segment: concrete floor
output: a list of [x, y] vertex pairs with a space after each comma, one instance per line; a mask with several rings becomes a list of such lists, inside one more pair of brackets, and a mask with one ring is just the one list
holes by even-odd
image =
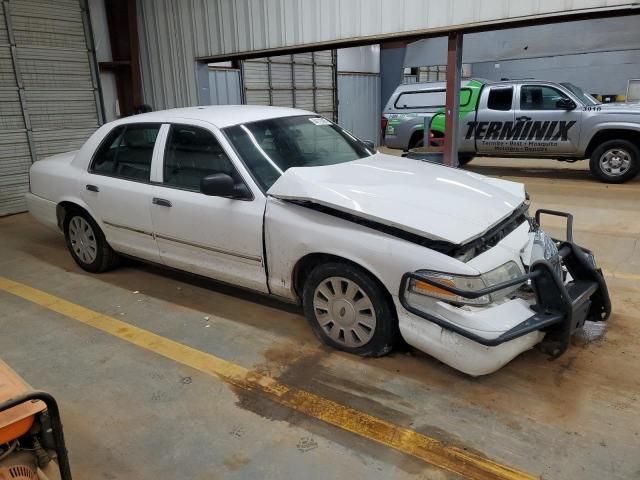
[[[481, 159], [472, 161], [469, 170], [526, 182], [534, 206], [567, 210], [575, 214], [575, 240], [594, 250], [607, 273], [614, 309], [606, 337], [596, 343], [575, 346], [553, 363], [536, 351], [527, 352], [496, 374], [473, 380], [416, 351], [399, 351], [381, 359], [362, 359], [321, 348], [297, 309], [246, 292], [134, 262], [104, 275], [89, 275], [78, 268], [67, 253], [61, 236], [35, 223], [27, 214], [0, 219], [0, 275], [33, 287], [216, 356], [345, 405], [483, 455], [545, 479], [640, 479], [640, 314], [640, 180], [618, 186], [601, 184], [591, 179], [581, 164], [569, 166], [555, 162]], [[270, 402], [259, 394], [240, 391], [221, 381], [0, 290], [0, 356], [35, 387], [51, 392], [60, 401], [73, 471], [78, 479], [356, 478], [440, 479], [457, 477], [411, 457]]]

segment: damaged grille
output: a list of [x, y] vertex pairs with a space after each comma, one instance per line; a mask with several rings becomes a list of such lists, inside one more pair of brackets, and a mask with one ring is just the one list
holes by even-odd
[[355, 223], [436, 251], [465, 262], [486, 251], [493, 247], [523, 223], [530, 220], [527, 215], [528, 205], [523, 203], [508, 217], [479, 237], [464, 244], [455, 244], [450, 242], [431, 239], [371, 220], [367, 219], [329, 207], [308, 201], [286, 200], [291, 203]]

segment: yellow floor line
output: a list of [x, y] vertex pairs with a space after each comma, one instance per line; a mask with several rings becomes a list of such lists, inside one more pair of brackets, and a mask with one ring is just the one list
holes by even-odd
[[0, 276], [0, 289], [57, 313], [78, 321], [145, 349], [209, 375], [215, 376], [230, 384], [248, 390], [261, 392], [277, 403], [373, 441], [422, 460], [431, 465], [473, 479], [509, 479], [516, 480], [537, 478], [525, 473], [411, 430], [306, 391], [280, 383], [273, 378], [264, 376], [238, 365], [121, 321], [107, 315], [96, 312], [45, 292]]

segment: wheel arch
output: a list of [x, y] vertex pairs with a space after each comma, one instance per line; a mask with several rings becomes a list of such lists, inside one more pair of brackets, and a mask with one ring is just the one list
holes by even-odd
[[72, 198], [65, 198], [58, 202], [56, 206], [56, 210], [57, 222], [59, 227], [63, 232], [64, 221], [68, 212], [74, 209], [83, 211], [90, 216], [95, 222], [99, 224], [97, 220], [88, 207], [84, 202], [78, 199]]
[[605, 141], [616, 140], [626, 140], [631, 142], [640, 148], [640, 141], [638, 138], [640, 135], [640, 131], [629, 128], [607, 128], [596, 132], [590, 140], [585, 151], [585, 157], [590, 158], [596, 148]]
[[302, 298], [302, 292], [305, 280], [311, 271], [317, 266], [323, 263], [335, 262], [344, 263], [360, 269], [369, 274], [374, 281], [380, 286], [395, 315], [397, 316], [395, 305], [393, 301], [391, 292], [375, 273], [368, 268], [357, 262], [339, 255], [319, 252], [315, 252], [306, 254], [297, 261], [292, 271], [292, 285], [294, 293], [300, 301]]

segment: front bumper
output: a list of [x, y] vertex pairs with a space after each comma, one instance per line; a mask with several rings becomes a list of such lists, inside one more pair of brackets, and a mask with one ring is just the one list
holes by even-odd
[[[608, 320], [611, 312], [611, 304], [605, 280], [601, 270], [597, 268], [591, 252], [573, 243], [571, 214], [540, 209], [536, 214], [536, 222], [539, 223], [541, 214], [550, 214], [567, 218], [567, 239], [558, 242], [558, 250], [561, 261], [571, 279], [565, 283], [552, 263], [546, 260], [538, 260], [533, 263], [526, 274], [484, 289], [472, 291], [462, 290], [436, 282], [417, 273], [408, 273], [403, 276], [400, 287], [399, 301], [403, 308], [412, 315], [428, 321], [445, 331], [484, 347], [502, 347], [517, 340], [516, 344], [529, 348], [544, 336], [539, 348], [553, 358], [560, 356], [569, 346], [571, 335], [587, 321], [599, 322]], [[410, 279], [417, 279], [466, 298], [474, 298], [493, 293], [530, 281], [536, 300], [530, 307], [532, 314], [519, 323], [496, 336], [489, 338], [449, 321], [444, 317], [427, 312], [412, 305], [405, 296]], [[496, 363], [504, 364], [524, 349], [504, 361], [501, 357]], [[491, 356], [491, 349], [480, 349]], [[498, 348], [492, 353], [496, 354], [502, 349]]]

